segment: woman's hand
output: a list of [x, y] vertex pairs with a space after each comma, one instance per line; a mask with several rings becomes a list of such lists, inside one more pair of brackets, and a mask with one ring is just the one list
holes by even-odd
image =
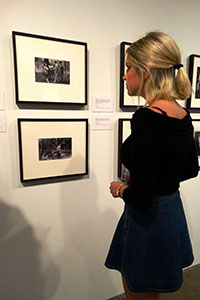
[[114, 198], [118, 197], [122, 197], [122, 194], [123, 190], [128, 186], [122, 182], [118, 182], [114, 181], [110, 183], [110, 192]]

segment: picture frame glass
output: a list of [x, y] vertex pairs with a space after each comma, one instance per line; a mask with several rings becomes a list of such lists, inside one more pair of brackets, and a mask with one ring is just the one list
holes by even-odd
[[198, 157], [199, 169], [200, 167], [200, 119], [193, 119], [192, 124], [193, 122], [194, 130], [194, 138], [197, 151]]
[[120, 156], [120, 153], [122, 145], [124, 142], [128, 137], [131, 133], [130, 123], [131, 119], [119, 119], [119, 125], [118, 123], [119, 128], [118, 141], [118, 177], [121, 181], [126, 182], [127, 177], [129, 176], [129, 172], [123, 164], [122, 164]]
[[189, 60], [189, 77], [191, 82], [192, 88], [192, 93], [190, 97], [187, 101], [187, 108], [192, 109], [196, 109], [198, 112], [200, 109], [200, 55], [196, 55], [192, 54], [194, 55], [190, 55]]
[[19, 140], [20, 158], [20, 164], [21, 180], [22, 182], [26, 181], [50, 178], [62, 177], [78, 175], [84, 175], [88, 173], [88, 123], [87, 119], [72, 120], [68, 119], [63, 120], [27, 119], [18, 119]]
[[28, 102], [43, 103], [58, 103], [67, 104], [71, 103], [76, 104], [86, 104], [87, 100], [87, 44], [82, 42], [78, 42], [34, 35], [23, 33], [13, 32], [14, 63], [15, 71], [16, 101], [18, 103]]

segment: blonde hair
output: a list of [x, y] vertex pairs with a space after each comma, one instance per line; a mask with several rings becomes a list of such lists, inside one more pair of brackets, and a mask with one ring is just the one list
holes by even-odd
[[146, 99], [145, 106], [151, 104], [156, 100], [161, 99], [170, 100], [175, 99], [184, 100], [189, 98], [192, 90], [189, 78], [183, 67], [180, 67], [177, 71], [173, 66], [181, 64], [181, 57], [179, 48], [173, 39], [169, 36], [161, 32], [149, 32], [147, 35], [132, 44], [127, 50], [127, 56], [130, 62], [137, 70], [141, 80], [141, 86], [140, 84], [139, 95], [143, 85]]

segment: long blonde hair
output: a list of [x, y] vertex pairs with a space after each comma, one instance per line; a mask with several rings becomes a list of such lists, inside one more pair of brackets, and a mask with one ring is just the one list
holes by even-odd
[[185, 68], [179, 66], [178, 70], [175, 70], [175, 66], [181, 64], [181, 56], [179, 48], [173, 39], [167, 34], [160, 32], [149, 32], [147, 35], [132, 44], [127, 50], [127, 57], [136, 69], [141, 79], [140, 92], [144, 84], [144, 89], [146, 100], [145, 106], [152, 104], [155, 100], [162, 99], [170, 100], [173, 99], [186, 100], [190, 95], [192, 90], [190, 81], [187, 74], [184, 69]]

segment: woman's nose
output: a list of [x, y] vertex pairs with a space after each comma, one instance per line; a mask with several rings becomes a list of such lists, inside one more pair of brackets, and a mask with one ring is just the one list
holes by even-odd
[[126, 75], [123, 75], [122, 79], [125, 80], [126, 80]]

